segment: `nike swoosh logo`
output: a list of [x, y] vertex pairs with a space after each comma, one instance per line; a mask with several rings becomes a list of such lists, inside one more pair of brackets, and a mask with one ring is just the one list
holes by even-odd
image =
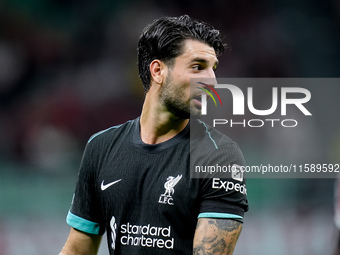
[[115, 181], [104, 185], [104, 180], [102, 181], [101, 186], [101, 190], [103, 191], [110, 187], [111, 186], [119, 182], [120, 181], [122, 180], [120, 179]]

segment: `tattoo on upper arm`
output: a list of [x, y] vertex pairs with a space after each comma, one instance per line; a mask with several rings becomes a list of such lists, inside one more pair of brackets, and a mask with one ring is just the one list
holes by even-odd
[[232, 231], [236, 230], [241, 224], [240, 222], [233, 220], [216, 220], [214, 223], [218, 228], [222, 230], [231, 232]]
[[222, 219], [207, 219], [203, 220], [199, 219], [197, 224], [195, 236], [193, 254], [198, 255], [216, 255], [214, 254], [223, 255], [230, 255], [232, 254], [237, 240], [241, 231], [242, 223], [238, 222], [234, 220]]

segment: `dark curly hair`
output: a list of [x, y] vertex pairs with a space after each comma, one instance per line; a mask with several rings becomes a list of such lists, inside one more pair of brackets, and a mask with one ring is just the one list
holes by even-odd
[[223, 53], [225, 45], [224, 45], [220, 36], [220, 32], [210, 25], [204, 22], [193, 19], [187, 15], [184, 15], [179, 17], [163, 17], [153, 21], [153, 22], [145, 27], [139, 39], [137, 51], [138, 51], [138, 60], [139, 76], [142, 81], [144, 87], [144, 91], [148, 93], [151, 82], [151, 74], [149, 68], [150, 63], [154, 60], [157, 59], [161, 60], [169, 66], [172, 66], [176, 57], [182, 54], [183, 42], [187, 39], [193, 39], [205, 43], [214, 48], [216, 55], [219, 55]]

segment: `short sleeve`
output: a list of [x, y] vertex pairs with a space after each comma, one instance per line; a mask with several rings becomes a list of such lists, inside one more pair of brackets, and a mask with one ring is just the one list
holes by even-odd
[[245, 166], [245, 159], [239, 147], [236, 143], [230, 142], [218, 148], [209, 156], [204, 164], [207, 166], [214, 167], [215, 173], [207, 173], [206, 177], [201, 179], [201, 198], [200, 209], [198, 218], [208, 217], [209, 218], [228, 218], [238, 220], [242, 222], [244, 214], [248, 209], [247, 190], [245, 177], [240, 170], [240, 166]]
[[81, 162], [77, 181], [74, 195], [72, 201], [71, 207], [67, 216], [66, 220], [69, 225], [81, 231], [92, 234], [102, 234], [105, 232], [105, 228], [101, 222], [101, 212], [99, 202], [96, 191], [96, 162], [98, 159], [98, 155], [94, 141], [88, 143], [85, 149]]

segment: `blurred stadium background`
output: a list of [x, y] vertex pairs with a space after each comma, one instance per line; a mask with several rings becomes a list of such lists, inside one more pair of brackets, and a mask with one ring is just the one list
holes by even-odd
[[[139, 116], [144, 96], [136, 65], [136, 45], [140, 32], [146, 24], [163, 15], [171, 16], [186, 14], [211, 23], [223, 33], [230, 49], [221, 57], [217, 77], [340, 77], [340, 2], [336, 0], [294, 1], [253, 1], [249, 0], [227, 1], [163, 1], [47, 0], [1, 0], [0, 5], [0, 255], [33, 255], [58, 254], [67, 237], [69, 229], [64, 220], [70, 205], [81, 155], [87, 140], [93, 133]], [[250, 179], [247, 184], [251, 209], [246, 216], [244, 228], [234, 254], [317, 255], [331, 253], [335, 244], [336, 233], [333, 222], [334, 179]], [[324, 108], [320, 109], [320, 104], [313, 108], [327, 117], [328, 123], [317, 123], [306, 132], [311, 138], [298, 145], [300, 150], [314, 148], [319, 159], [325, 162], [339, 162], [340, 148], [340, 128], [338, 118], [340, 87], [327, 94], [333, 97], [320, 96]], [[292, 154], [299, 158], [299, 150], [290, 151], [286, 137], [262, 134], [252, 139], [250, 134], [239, 129], [233, 137], [241, 146], [249, 164], [255, 164], [275, 155], [270, 154], [270, 148], [284, 144], [284, 153], [276, 155], [284, 164]], [[107, 248], [103, 244], [99, 254], [107, 254]], [[323, 95], [324, 89], [321, 84], [316, 94]]]

